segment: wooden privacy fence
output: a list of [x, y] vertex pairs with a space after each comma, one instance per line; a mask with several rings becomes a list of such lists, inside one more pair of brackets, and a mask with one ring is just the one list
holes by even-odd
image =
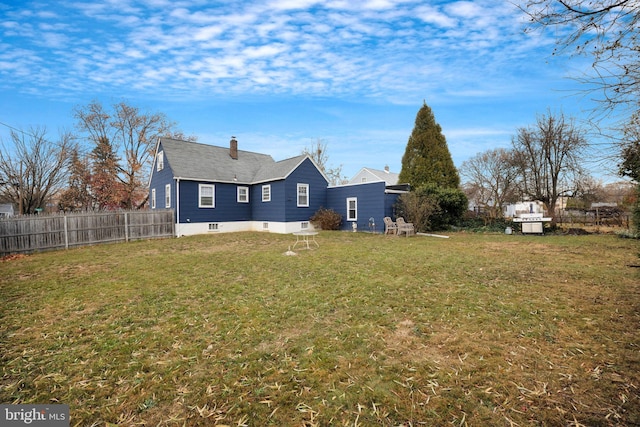
[[558, 224], [568, 225], [579, 224], [597, 226], [630, 227], [630, 213], [624, 211], [618, 208], [602, 207], [593, 209], [579, 210], [569, 210], [561, 211], [556, 219]]
[[155, 210], [153, 211], [114, 211], [25, 216], [0, 220], [0, 256], [10, 254], [76, 247], [104, 243], [156, 238], [165, 238], [174, 236], [174, 215], [172, 210]]

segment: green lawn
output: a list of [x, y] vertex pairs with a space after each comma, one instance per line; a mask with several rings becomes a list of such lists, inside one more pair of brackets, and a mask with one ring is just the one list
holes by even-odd
[[285, 257], [293, 236], [256, 233], [237, 233], [108, 245], [36, 254], [0, 262], [0, 403], [65, 403], [71, 406], [71, 425], [252, 426], [449, 426], [599, 426], [640, 424], [640, 264], [638, 242], [610, 235], [550, 236], [491, 235], [455, 233], [448, 239], [429, 237], [396, 238], [364, 233], [323, 232], [317, 237], [321, 248]]

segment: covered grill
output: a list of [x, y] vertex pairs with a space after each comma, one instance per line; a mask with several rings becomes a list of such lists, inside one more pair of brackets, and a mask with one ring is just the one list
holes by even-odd
[[522, 213], [513, 218], [513, 222], [521, 223], [521, 229], [523, 234], [544, 234], [544, 222], [550, 222], [552, 218], [548, 217], [544, 217], [542, 213]]

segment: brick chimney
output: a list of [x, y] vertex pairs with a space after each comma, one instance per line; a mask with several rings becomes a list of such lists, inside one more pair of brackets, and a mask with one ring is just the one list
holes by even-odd
[[229, 154], [232, 159], [237, 160], [238, 158], [238, 143], [235, 137], [236, 136], [232, 136], [230, 142], [230, 149]]

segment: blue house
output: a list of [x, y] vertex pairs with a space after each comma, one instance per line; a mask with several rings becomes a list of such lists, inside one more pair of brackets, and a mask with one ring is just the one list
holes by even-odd
[[393, 216], [393, 206], [399, 194], [407, 190], [401, 186], [388, 186], [384, 181], [329, 187], [329, 182], [316, 163], [306, 154], [279, 161], [268, 155], [240, 150], [236, 139], [232, 137], [228, 148], [166, 138], [160, 138], [157, 144], [149, 186], [150, 209], [174, 209], [177, 236], [215, 232], [262, 231], [281, 233], [290, 233], [312, 227], [308, 220], [321, 207], [330, 208], [340, 213], [343, 218], [342, 229], [352, 230], [354, 222], [358, 230], [368, 229], [371, 218], [378, 227], [382, 226], [384, 216]]

